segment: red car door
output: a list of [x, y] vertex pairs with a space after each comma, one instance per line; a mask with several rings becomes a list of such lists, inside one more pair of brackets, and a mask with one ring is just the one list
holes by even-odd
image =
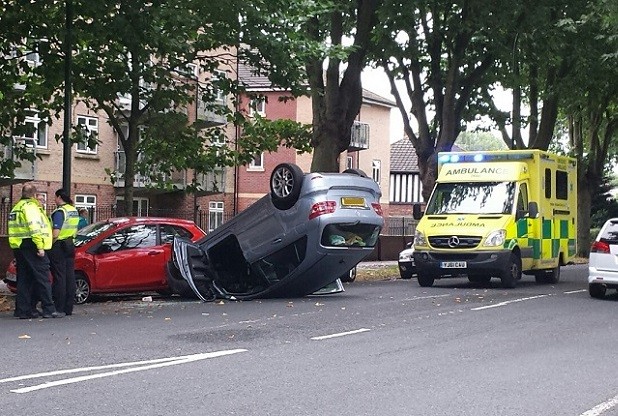
[[164, 253], [170, 249], [158, 243], [156, 224], [135, 224], [118, 230], [104, 239], [94, 257], [96, 274], [94, 281], [97, 289], [106, 291], [141, 290], [150, 290], [165, 287], [166, 283], [165, 266], [166, 258], [170, 256]]

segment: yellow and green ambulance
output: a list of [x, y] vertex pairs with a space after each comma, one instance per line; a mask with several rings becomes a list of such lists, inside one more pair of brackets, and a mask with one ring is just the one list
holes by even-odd
[[577, 168], [575, 159], [539, 150], [514, 150], [481, 152], [443, 152], [438, 154], [438, 179], [423, 213], [420, 205], [414, 205], [413, 216], [419, 220], [414, 239], [414, 255], [419, 285], [431, 287], [436, 279], [466, 275], [471, 282], [486, 283], [493, 277], [501, 279], [502, 287], [514, 288], [523, 274], [534, 275], [538, 283], [557, 283], [560, 277], [560, 267], [568, 263], [576, 253]]

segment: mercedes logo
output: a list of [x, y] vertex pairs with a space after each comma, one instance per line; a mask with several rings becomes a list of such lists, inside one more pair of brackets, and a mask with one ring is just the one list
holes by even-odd
[[459, 239], [457, 236], [453, 236], [449, 238], [448, 242], [448, 246], [452, 248], [457, 247], [459, 244]]

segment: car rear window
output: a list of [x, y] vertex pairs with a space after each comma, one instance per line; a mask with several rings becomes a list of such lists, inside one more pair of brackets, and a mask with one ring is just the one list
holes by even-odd
[[339, 247], [373, 247], [376, 245], [380, 231], [380, 227], [368, 224], [329, 224], [324, 229], [321, 240], [322, 246]]
[[618, 221], [609, 221], [606, 225], [601, 232], [600, 241], [612, 244], [618, 244]]

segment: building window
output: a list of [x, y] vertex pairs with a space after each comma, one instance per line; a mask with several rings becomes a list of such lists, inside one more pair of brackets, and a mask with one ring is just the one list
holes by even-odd
[[75, 206], [77, 209], [82, 208], [86, 208], [89, 212], [91, 217], [90, 217], [93, 222], [96, 221], [96, 195], [77, 194], [74, 196]]
[[372, 163], [372, 177], [375, 182], [379, 184], [380, 183], [381, 173], [381, 161], [379, 160], [373, 160]]
[[266, 103], [265, 97], [257, 97], [251, 99], [249, 105], [249, 114], [250, 116], [254, 116], [257, 114], [263, 117], [267, 116], [266, 115], [265, 109]]
[[224, 203], [217, 201], [209, 202], [209, 211], [208, 216], [209, 220], [208, 225], [208, 232], [212, 231], [218, 227], [223, 223], [224, 207]]
[[[132, 212], [129, 214], [120, 214], [123, 215], [131, 215], [141, 217], [148, 216], [149, 206], [149, 199], [141, 197], [134, 197], [133, 200]], [[124, 196], [117, 196], [116, 201], [117, 205], [120, 205], [124, 200]]]
[[32, 146], [36, 145], [37, 148], [47, 148], [47, 125], [46, 121], [39, 118], [38, 112], [34, 111], [28, 111], [24, 123], [27, 130], [20, 136], [25, 139], [29, 139], [27, 145]]
[[226, 79], [226, 75], [225, 72], [216, 70], [218, 71], [214, 71], [212, 78], [214, 91], [214, 98], [216, 103], [221, 104], [226, 104], [226, 95], [225, 91], [218, 87], [217, 84], [219, 82]]
[[262, 153], [253, 158], [253, 159], [249, 164], [248, 170], [261, 171], [265, 170], [264, 169], [264, 154]]
[[416, 173], [393, 173], [390, 175], [389, 198], [389, 202], [394, 203], [414, 203], [423, 201], [422, 194], [422, 183], [420, 180], [420, 175]]
[[94, 209], [96, 206], [96, 195], [95, 195], [76, 194], [74, 198], [75, 204], [76, 207], [81, 208], [85, 208]]
[[352, 156], [347, 156], [346, 161], [346, 169], [350, 169], [353, 168], [353, 160]]
[[77, 151], [81, 153], [96, 154], [97, 152], [97, 146], [96, 141], [98, 134], [98, 119], [96, 118], [84, 116], [77, 116], [77, 124], [81, 129], [83, 134], [83, 138], [81, 142], [77, 143]]
[[36, 198], [39, 202], [45, 211], [47, 208], [47, 193], [37, 193], [36, 196]]

